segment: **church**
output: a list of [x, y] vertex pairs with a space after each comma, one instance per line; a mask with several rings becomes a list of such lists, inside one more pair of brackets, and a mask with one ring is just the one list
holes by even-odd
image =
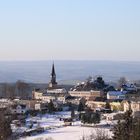
[[56, 77], [55, 66], [53, 62], [51, 73], [51, 78], [49, 83], [47, 89], [41, 89], [43, 90], [37, 89], [35, 89], [32, 93], [33, 96], [32, 96], [34, 100], [39, 100], [47, 102], [50, 102], [50, 100], [60, 102], [62, 103], [67, 95], [68, 93], [66, 89], [58, 85], [56, 81]]

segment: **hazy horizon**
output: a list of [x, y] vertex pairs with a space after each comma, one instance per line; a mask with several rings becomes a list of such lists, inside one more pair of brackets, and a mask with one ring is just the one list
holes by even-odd
[[[121, 77], [125, 77], [129, 80], [140, 80], [140, 62], [132, 62], [104, 61], [77, 61], [69, 61], [63, 60], [61, 61], [54, 61], [56, 72], [57, 80], [59, 84], [71, 84], [75, 83], [77, 81], [84, 81], [88, 76], [92, 76], [95, 77], [99, 75], [104, 77], [105, 81], [110, 81], [114, 82], [118, 80]], [[53, 61], [11, 61], [13, 62], [0, 61], [0, 82], [15, 82], [18, 80], [23, 80], [27, 82], [36, 83], [47, 83], [50, 81], [50, 77], [52, 65]]]
[[49, 61], [53, 63], [52, 64], [58, 61], [88, 61], [86, 62], [91, 61], [95, 62], [93, 61], [98, 62], [127, 62], [130, 63], [128, 62], [132, 63], [132, 62], [136, 63], [140, 63], [140, 60], [100, 60], [96, 59], [98, 60], [94, 59], [63, 59], [65, 60], [61, 59], [58, 59], [54, 60], [48, 59], [44, 60], [46, 59], [42, 60], [44, 59], [40, 60], [0, 60], [0, 62], [41, 62], [45, 61], [45, 62]]

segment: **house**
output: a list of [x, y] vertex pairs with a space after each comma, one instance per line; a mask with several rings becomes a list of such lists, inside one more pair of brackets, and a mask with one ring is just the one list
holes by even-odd
[[108, 92], [107, 93], [107, 99], [110, 100], [122, 100], [126, 99], [126, 93], [128, 92], [124, 91], [110, 91]]
[[21, 101], [17, 103], [22, 104], [26, 104], [27, 107], [29, 111], [38, 110], [47, 110], [47, 108], [48, 102], [43, 101], [39, 100], [19, 100]]
[[131, 110], [132, 110], [134, 115], [139, 115], [140, 117], [140, 101], [132, 101], [131, 104]]
[[11, 106], [10, 110], [12, 114], [25, 114], [28, 110], [27, 106], [23, 104], [15, 104]]
[[[88, 107], [92, 110], [96, 111], [97, 110], [101, 110], [105, 109], [106, 102], [99, 101], [95, 101], [89, 100], [86, 102], [87, 107]], [[114, 101], [109, 103], [111, 107], [111, 110], [115, 110], [119, 111], [122, 110], [122, 103], [120, 102], [116, 102]]]
[[47, 92], [42, 91], [38, 91], [34, 90], [32, 93], [33, 97], [33, 101], [34, 100], [46, 101], [47, 102], [51, 100], [55, 100], [55, 95], [54, 97], [52, 93], [52, 95], [47, 94]]
[[131, 83], [127, 83], [122, 85], [122, 90], [130, 92], [136, 92], [137, 90], [137, 88], [135, 84]]
[[125, 100], [122, 102], [123, 106], [123, 111], [126, 112], [130, 110], [131, 108], [130, 101]]
[[132, 110], [134, 116], [140, 116], [140, 100], [126, 101], [127, 100], [123, 101], [123, 107], [125, 112], [129, 110]]

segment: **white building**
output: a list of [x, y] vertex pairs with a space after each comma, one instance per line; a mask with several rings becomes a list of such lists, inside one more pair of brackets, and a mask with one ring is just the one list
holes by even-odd
[[109, 91], [107, 94], [107, 99], [116, 100], [122, 100], [126, 99], [126, 92], [122, 91]]
[[33, 91], [32, 95], [33, 93], [33, 99], [38, 100], [49, 102], [50, 100], [54, 101], [55, 100], [56, 101], [57, 100], [61, 102], [63, 102], [65, 98], [66, 94], [67, 96], [67, 91], [64, 89], [50, 89], [52, 90], [48, 90], [45, 92], [44, 93], [40, 91]]
[[58, 88], [56, 89], [48, 89], [47, 92], [48, 94], [52, 93], [57, 94], [66, 94], [67, 92], [65, 88]]
[[135, 91], [136, 92], [137, 91], [137, 87], [132, 83], [128, 83], [123, 85], [122, 86], [122, 90], [129, 91], [130, 92], [134, 92]]

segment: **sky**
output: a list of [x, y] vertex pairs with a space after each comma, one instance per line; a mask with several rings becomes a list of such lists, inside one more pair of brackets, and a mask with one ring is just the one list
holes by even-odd
[[140, 61], [140, 0], [0, 0], [0, 61], [7, 60], [95, 60], [136, 61]]

